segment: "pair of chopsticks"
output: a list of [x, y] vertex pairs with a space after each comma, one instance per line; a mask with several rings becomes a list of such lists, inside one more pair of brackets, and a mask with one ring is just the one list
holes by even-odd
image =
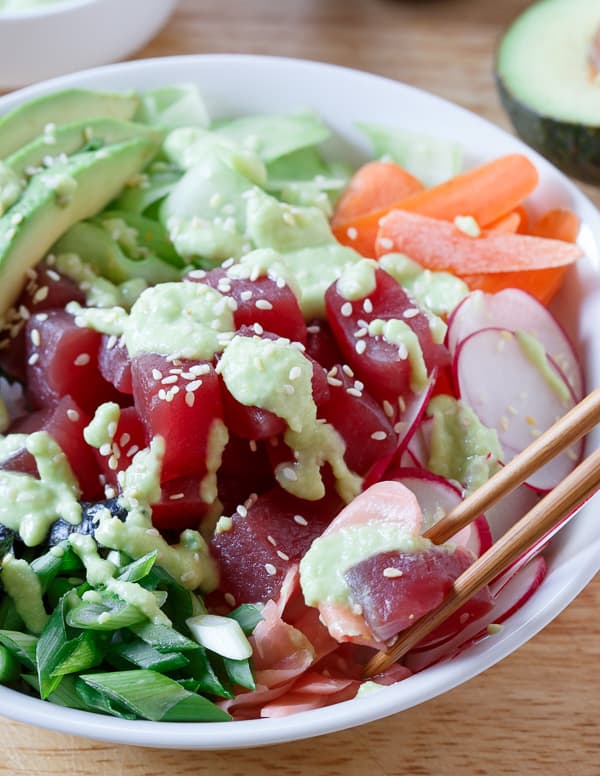
[[[400, 634], [393, 646], [388, 651], [377, 653], [366, 665], [362, 676], [367, 677], [383, 672], [408, 652], [474, 595], [503, 571], [524, 552], [575, 510], [600, 488], [600, 448], [592, 453], [454, 581], [451, 591], [439, 606]], [[489, 480], [423, 535], [436, 544], [444, 543], [502, 497], [512, 491], [540, 468], [592, 430], [600, 420], [600, 387], [593, 391]]]

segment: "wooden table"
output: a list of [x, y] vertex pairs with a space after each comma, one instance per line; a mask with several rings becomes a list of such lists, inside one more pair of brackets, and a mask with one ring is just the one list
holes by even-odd
[[[299, 743], [230, 753], [202, 753], [148, 750], [108, 745], [65, 735], [50, 733], [5, 720], [0, 728], [0, 773], [22, 774], [162, 776], [166, 774], [253, 776], [269, 772], [284, 774], [310, 773], [316, 776], [386, 776], [393, 774], [449, 776], [456, 774], [562, 774], [590, 776], [600, 775], [600, 618], [600, 580], [596, 579], [554, 623], [518, 652], [470, 683], [412, 710], [362, 728]], [[524, 0], [426, 0], [411, 2], [378, 0], [184, 0], [169, 24], [138, 56], [142, 57], [189, 53], [236, 52], [283, 55], [323, 60], [383, 74], [431, 91], [456, 102], [504, 126], [508, 126], [497, 99], [492, 76], [494, 47], [503, 28], [527, 4]], [[588, 188], [588, 192], [600, 206], [600, 192]]]

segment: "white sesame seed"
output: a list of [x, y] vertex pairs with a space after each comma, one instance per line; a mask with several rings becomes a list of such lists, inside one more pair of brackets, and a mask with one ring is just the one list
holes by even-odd
[[80, 418], [80, 416], [78, 412], [74, 409], [71, 408], [67, 410], [66, 414], [69, 420], [73, 422], [78, 422]]
[[257, 450], [257, 444], [255, 440], [249, 440], [249, 447], [252, 453], [255, 453]]
[[390, 250], [392, 249], [394, 244], [391, 238], [383, 237], [379, 239], [379, 245], [385, 250]]
[[269, 563], [265, 564], [265, 569], [268, 574], [272, 576], [276, 574], [277, 572], [276, 568], [273, 564]]
[[307, 326], [307, 333], [312, 334], [319, 334], [320, 332], [320, 326], [318, 325], [309, 325], [311, 326]]
[[273, 305], [268, 300], [264, 299], [259, 299], [255, 302], [255, 306], [257, 309], [264, 310], [271, 310], [273, 309]]
[[46, 275], [52, 280], [56, 282], [60, 280], [60, 276], [59, 273], [54, 270], [50, 269], [48, 269]]
[[397, 434], [401, 434], [405, 429], [406, 425], [404, 422], [400, 421], [396, 423], [395, 423], [393, 427], [393, 431]]
[[50, 289], [46, 286], [42, 286], [36, 291], [32, 298], [32, 302], [35, 304], [44, 301], [47, 297]]
[[279, 551], [278, 549], [276, 553], [278, 557], [285, 561], [289, 561], [290, 558], [289, 557], [287, 554], [280, 550]]
[[30, 317], [30, 313], [28, 309], [28, 308], [23, 305], [19, 305], [18, 313], [22, 319], [28, 320]]
[[362, 307], [363, 307], [363, 311], [368, 314], [372, 313], [373, 311], [373, 305], [371, 300], [367, 298], [365, 299], [364, 299]]
[[203, 382], [201, 379], [197, 379], [188, 383], [185, 387], [185, 391], [189, 393], [189, 392], [193, 392], [192, 393], [196, 391], [202, 386]]
[[138, 445], [133, 445], [126, 453], [126, 457], [132, 458], [139, 450], [140, 449]]
[[194, 279], [203, 280], [206, 276], [206, 271], [201, 269], [197, 269], [188, 273], [187, 277]]
[[105, 443], [100, 446], [99, 451], [100, 455], [104, 457], [110, 455], [112, 449], [110, 444], [109, 443]]
[[346, 391], [347, 394], [357, 398], [362, 398], [362, 392], [356, 389], [351, 387], [352, 388], [347, 388]]
[[33, 366], [34, 365], [38, 362], [39, 358], [39, 354], [35, 353], [30, 356], [28, 360], [28, 364]]
[[236, 601], [235, 597], [230, 593], [224, 593], [224, 598], [227, 604], [233, 608], [235, 607], [237, 602]]
[[178, 492], [169, 496], [169, 499], [174, 501], [183, 499], [186, 495], [182, 492]]
[[166, 392], [163, 387], [158, 391], [158, 396], [159, 400], [164, 401], [166, 400]]
[[128, 433], [123, 433], [120, 438], [119, 442], [120, 446], [125, 447], [131, 440], [131, 435]]
[[296, 380], [301, 377], [302, 371], [300, 367], [299, 366], [295, 366], [291, 368], [288, 376], [290, 381], [292, 381]]
[[352, 378], [354, 377], [354, 373], [350, 366], [346, 364], [342, 365], [342, 370], [348, 377]]
[[403, 576], [403, 571], [393, 567], [386, 567], [383, 571], [383, 576], [389, 578], [395, 578]]
[[268, 542], [274, 546], [275, 546], [278, 544], [272, 535], [268, 535], [267, 538]]
[[408, 351], [407, 347], [404, 343], [400, 343], [398, 347], [398, 358], [401, 360], [406, 360], [408, 357]]
[[304, 526], [308, 526], [308, 521], [302, 515], [296, 514], [298, 515], [294, 515], [293, 520], [298, 524]]
[[179, 378], [178, 375], [170, 375], [161, 379], [161, 384], [166, 385], [171, 385], [177, 383]]
[[75, 366], [84, 366], [90, 363], [91, 359], [90, 355], [87, 353], [82, 353], [77, 356], [73, 362]]
[[188, 407], [193, 407], [195, 403], [195, 394], [192, 392], [187, 392], [185, 396], [185, 402]]
[[247, 508], [243, 505], [238, 505], [236, 509], [237, 513], [243, 518], [247, 517], [248, 512]]
[[110, 438], [114, 438], [115, 435], [117, 430], [117, 424], [115, 421], [111, 421], [107, 426], [107, 433]]
[[366, 348], [366, 343], [364, 339], [361, 339], [356, 342], [355, 347], [355, 351], [356, 351], [358, 355], [361, 355], [365, 352]]
[[375, 441], [381, 441], [386, 440], [387, 436], [386, 432], [382, 431], [376, 431], [371, 434], [371, 438]]
[[41, 337], [40, 333], [38, 329], [33, 329], [30, 336], [32, 342], [34, 346], [39, 347], [41, 343]]
[[355, 338], [359, 338], [366, 337], [368, 333], [368, 329], [366, 328], [361, 328], [357, 330], [356, 330], [353, 335]]
[[48, 318], [48, 314], [46, 313], [40, 313], [35, 316], [35, 319], [41, 322], [43, 322], [47, 320]]
[[421, 311], [417, 308], [412, 307], [414, 308], [407, 308], [403, 313], [403, 317], [407, 319], [410, 319], [415, 317], [420, 314], [418, 313]]
[[349, 227], [346, 232], [347, 235], [349, 239], [354, 240], [356, 239], [358, 235], [358, 230], [354, 227]]
[[117, 458], [113, 455], [109, 458], [108, 463], [109, 468], [113, 471], [115, 471], [118, 467], [118, 462]]
[[253, 329], [256, 334], [260, 336], [264, 333], [264, 330], [262, 326], [258, 323], [254, 323], [253, 325]]
[[240, 297], [241, 301], [248, 301], [252, 298], [253, 294], [254, 293], [250, 290], [245, 290], [241, 292]]
[[107, 340], [106, 345], [107, 350], [111, 350], [112, 349], [116, 346], [117, 342], [117, 337], [114, 335], [110, 335]]
[[341, 387], [343, 384], [343, 382], [337, 378], [336, 378], [329, 376], [327, 378], [327, 383], [332, 386], [335, 387]]
[[285, 394], [290, 395], [294, 395], [295, 391], [294, 386], [293, 386], [288, 383], [289, 384], [284, 384], [282, 387]]
[[383, 409], [385, 414], [388, 418], [392, 418], [394, 415], [395, 411], [393, 406], [388, 400], [384, 400], [382, 404]]
[[341, 306], [340, 311], [342, 316], [345, 317], [349, 317], [352, 315], [353, 307], [352, 309], [352, 304], [350, 302], [346, 302]]
[[290, 467], [284, 467], [282, 472], [284, 477], [289, 480], [292, 481], [296, 481], [298, 480], [298, 476], [294, 469]]

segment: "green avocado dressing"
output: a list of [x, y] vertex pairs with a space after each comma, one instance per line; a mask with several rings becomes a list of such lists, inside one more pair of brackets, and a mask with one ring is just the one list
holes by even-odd
[[300, 563], [300, 581], [306, 604], [310, 606], [316, 606], [320, 603], [350, 605], [350, 593], [344, 575], [350, 568], [371, 557], [384, 552], [394, 551], [411, 553], [428, 550], [433, 546], [429, 540], [409, 533], [403, 526], [392, 522], [375, 522], [343, 527], [334, 533], [323, 535], [315, 539]]
[[112, 401], [101, 405], [96, 410], [93, 419], [84, 430], [83, 435], [86, 442], [91, 446], [99, 449], [105, 445], [111, 446], [117, 430], [118, 423], [120, 418], [120, 406]]
[[472, 492], [485, 482], [500, 468], [499, 463], [504, 456], [496, 431], [483, 425], [472, 410], [460, 401], [446, 395], [439, 395], [430, 401], [426, 412], [433, 420], [428, 467], [433, 472], [448, 479], [460, 482], [468, 492]]
[[[89, 264], [83, 262], [77, 254], [71, 253], [60, 253], [52, 258], [57, 270], [74, 281], [85, 294], [87, 304], [92, 308], [101, 308], [105, 310], [129, 308], [147, 286], [146, 281], [141, 278], [136, 278], [117, 285], [105, 278], [98, 275]], [[73, 304], [73, 311], [75, 315], [81, 309], [78, 304]]]
[[377, 262], [369, 259], [363, 259], [353, 264], [347, 265], [337, 281], [336, 287], [339, 294], [345, 299], [351, 301], [356, 301], [365, 297], [372, 293], [376, 287], [376, 280]]
[[375, 319], [369, 323], [368, 330], [370, 336], [380, 336], [387, 342], [398, 347], [400, 359], [408, 359], [410, 366], [410, 386], [413, 393], [418, 393], [425, 388], [428, 382], [428, 373], [418, 338], [414, 331], [410, 328], [406, 322], [396, 319]]
[[122, 337], [131, 357], [143, 353], [157, 353], [175, 358], [209, 360], [217, 353], [222, 351], [234, 330], [233, 311], [236, 302], [204, 284], [188, 282], [169, 282], [147, 288], [134, 303], [129, 314], [121, 307], [116, 306], [108, 309], [84, 308], [71, 302], [66, 308], [76, 316], [76, 322], [107, 334]]
[[34, 478], [24, 473], [0, 471], [0, 523], [17, 532], [27, 546], [36, 546], [43, 542], [50, 527], [59, 517], [74, 525], [81, 521], [81, 509], [78, 499], [80, 492], [78, 484], [65, 455], [57, 444], [46, 432], [40, 431], [26, 437], [25, 447], [34, 456], [41, 479]]
[[528, 359], [538, 370], [542, 375], [547, 383], [562, 402], [567, 403], [571, 398], [571, 393], [567, 385], [556, 370], [550, 364], [543, 344], [536, 338], [530, 334], [524, 331], [517, 331], [516, 336], [519, 346]]
[[284, 441], [294, 452], [294, 461], [281, 464], [276, 468], [276, 478], [282, 487], [292, 494], [308, 500], [318, 500], [324, 496], [325, 491], [320, 472], [323, 463], [330, 463], [336, 477], [336, 486], [342, 498], [349, 501], [360, 491], [361, 479], [347, 468], [343, 458], [345, 447], [343, 440], [332, 427], [317, 420], [317, 410], [312, 394], [312, 365], [295, 346], [285, 339], [271, 340], [254, 337], [235, 336], [227, 347], [217, 367], [228, 389], [237, 400], [246, 406], [256, 406], [268, 410], [286, 421], [288, 429], [284, 435]]
[[459, 278], [449, 273], [432, 271], [426, 269], [405, 255], [397, 253], [390, 253], [381, 257], [378, 265], [398, 281], [412, 296], [421, 307], [436, 316], [448, 316], [456, 307], [469, 293], [467, 285]]
[[48, 620], [48, 615], [45, 610], [43, 602], [41, 586], [37, 576], [29, 564], [23, 559], [15, 559], [12, 554], [7, 554], [2, 561], [2, 569], [0, 573], [0, 578], [5, 591], [13, 599], [17, 612], [30, 632], [36, 634], [40, 634]]

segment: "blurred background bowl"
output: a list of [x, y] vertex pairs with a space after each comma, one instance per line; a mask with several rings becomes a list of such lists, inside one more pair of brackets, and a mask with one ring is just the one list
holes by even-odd
[[73, 71], [117, 61], [139, 49], [158, 32], [175, 10], [178, 0], [56, 0], [56, 2], [17, 12], [0, 12], [0, 88], [9, 89]]

